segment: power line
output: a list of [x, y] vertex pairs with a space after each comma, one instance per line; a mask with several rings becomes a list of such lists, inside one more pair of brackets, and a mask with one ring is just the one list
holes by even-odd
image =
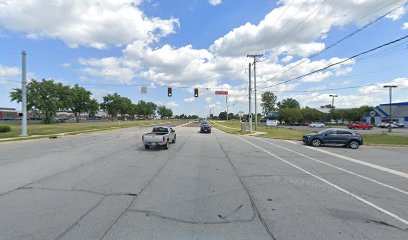
[[[334, 47], [349, 38], [353, 36], [367, 28], [371, 26], [375, 23], [379, 21], [400, 8], [406, 6], [408, 3], [407, 1], [401, 6], [399, 6], [391, 10], [365, 25], [361, 27], [349, 34], [348, 34], [331, 44], [327, 47], [315, 54], [311, 55], [308, 59], [304, 59], [296, 64], [285, 70], [275, 75], [271, 78], [265, 81], [264, 84], [279, 77], [293, 69], [306, 62], [310, 59], [312, 59], [316, 57]], [[375, 12], [381, 11], [383, 9], [400, 1], [401, 0], [398, 0], [384, 6], [379, 9], [375, 10], [375, 11], [365, 15], [362, 17], [353, 20], [348, 23], [349, 24], [352, 22], [360, 20], [370, 15]]]
[[299, 76], [291, 79], [287, 80], [265, 87], [266, 88], [268, 88], [279, 85], [289, 82], [294, 81], [313, 74], [323, 71], [332, 67], [343, 63], [358, 57], [382, 48], [390, 45], [408, 38], [408, 35], [405, 35], [405, 36], [378, 46], [365, 51], [354, 55], [350, 57], [334, 63], [328, 65], [324, 67], [305, 74]]

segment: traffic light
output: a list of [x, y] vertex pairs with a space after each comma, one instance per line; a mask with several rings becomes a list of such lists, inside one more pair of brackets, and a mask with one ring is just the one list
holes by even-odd
[[172, 88], [169, 87], [168, 90], [168, 97], [172, 97]]
[[198, 88], [194, 88], [194, 97], [198, 97]]

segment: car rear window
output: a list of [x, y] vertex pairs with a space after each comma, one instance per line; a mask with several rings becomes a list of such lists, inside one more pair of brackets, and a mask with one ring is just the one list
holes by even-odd
[[160, 132], [168, 132], [168, 129], [163, 127], [157, 127], [153, 128], [153, 131], [151, 131], [155, 133]]

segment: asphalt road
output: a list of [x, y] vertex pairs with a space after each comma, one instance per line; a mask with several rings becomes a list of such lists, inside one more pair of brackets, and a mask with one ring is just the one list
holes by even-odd
[[292, 240], [343, 239], [378, 239], [397, 240], [408, 239], [408, 148], [378, 148], [363, 146], [357, 150], [323, 147], [317, 149], [306, 147], [296, 142], [230, 135], [213, 128], [213, 134], [199, 134], [197, 126], [177, 128], [177, 142], [167, 150], [153, 149], [146, 151], [141, 143], [141, 134], [149, 130], [145, 128], [133, 128], [52, 139], [4, 143], [0, 143], [0, 239], [228, 239], [288, 239]]

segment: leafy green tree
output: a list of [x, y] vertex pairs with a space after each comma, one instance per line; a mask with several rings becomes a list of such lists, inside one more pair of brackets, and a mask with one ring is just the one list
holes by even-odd
[[280, 121], [284, 121], [285, 123], [289, 123], [298, 122], [302, 121], [302, 115], [300, 109], [294, 108], [280, 108], [278, 114], [278, 120]]
[[150, 118], [154, 117], [155, 114], [158, 106], [154, 103], [152, 102], [148, 102], [145, 104], [146, 110], [146, 114], [148, 118]]
[[220, 112], [218, 116], [218, 119], [222, 120], [226, 120], [227, 118], [227, 112], [225, 111], [221, 112]]
[[260, 104], [263, 110], [263, 112], [265, 115], [276, 111], [276, 104], [277, 98], [272, 92], [268, 91], [266, 92], [264, 92], [261, 96], [261, 104]]
[[87, 112], [90, 117], [96, 117], [94, 116], [98, 113], [100, 106], [96, 99], [91, 99], [89, 103], [88, 102], [88, 107]]
[[[47, 80], [37, 81], [33, 79], [33, 80], [28, 83], [26, 87], [27, 89], [27, 109], [30, 111], [35, 112], [43, 116], [43, 123], [48, 124], [52, 122], [52, 118], [55, 116], [57, 111], [61, 110], [68, 109], [70, 103], [69, 90], [69, 86], [65, 86], [61, 83], [56, 83], [52, 80]], [[22, 91], [18, 88], [14, 88], [10, 93], [10, 97], [12, 101], [17, 101], [19, 104], [22, 100]]]
[[112, 119], [112, 120], [116, 118], [119, 113], [121, 106], [121, 101], [122, 97], [116, 93], [112, 94], [107, 94], [107, 95], [103, 97], [103, 101], [100, 106]]
[[124, 120], [125, 120], [126, 115], [131, 111], [132, 103], [130, 99], [125, 97], [121, 97], [119, 100], [119, 108], [118, 112], [121, 116], [123, 121]]
[[157, 114], [159, 115], [161, 119], [169, 118], [173, 115], [173, 111], [170, 109], [164, 106], [158, 106], [157, 110]]
[[[68, 89], [69, 104], [69, 108], [73, 113], [76, 119], [76, 122], [79, 122], [80, 115], [81, 113], [90, 112], [90, 108], [96, 106], [92, 106], [90, 105], [95, 104], [91, 98], [91, 92], [86, 90], [85, 88], [78, 86], [80, 85], [75, 84], [74, 87]], [[96, 108], [92, 109], [93, 110]]]
[[307, 107], [300, 109], [303, 121], [307, 122], [320, 121], [322, 119], [323, 115], [323, 113], [315, 109]]
[[279, 101], [277, 105], [279, 108], [280, 109], [285, 108], [296, 109], [300, 109], [300, 105], [298, 101], [292, 98], [285, 98], [287, 99], [283, 99], [280, 103]]

